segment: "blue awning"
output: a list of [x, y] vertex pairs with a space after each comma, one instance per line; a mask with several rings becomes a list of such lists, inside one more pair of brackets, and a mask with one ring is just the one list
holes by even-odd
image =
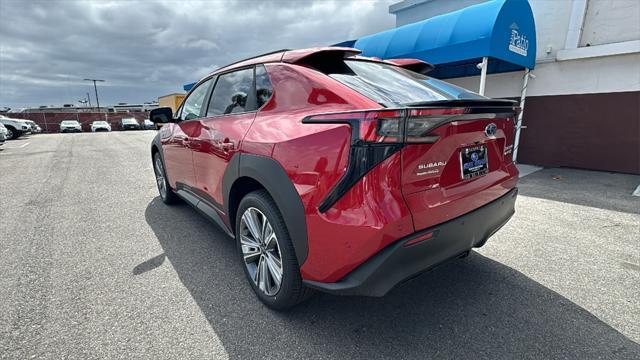
[[385, 59], [396, 58], [417, 58], [437, 66], [429, 75], [440, 78], [447, 78], [477, 75], [481, 71], [475, 66], [484, 57], [489, 57], [488, 73], [495, 73], [520, 70], [526, 68], [533, 69], [535, 65], [536, 47], [536, 37], [534, 17], [530, 6], [527, 0], [493, 0], [421, 21], [360, 38], [356, 41], [353, 47], [362, 50], [362, 55]]
[[183, 90], [187, 92], [191, 90], [191, 88], [197, 83], [195, 82], [191, 83], [185, 84], [183, 86]]

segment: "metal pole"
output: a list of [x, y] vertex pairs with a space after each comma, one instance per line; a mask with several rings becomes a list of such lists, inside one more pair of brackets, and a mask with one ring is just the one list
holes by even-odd
[[98, 112], [100, 112], [100, 108], [98, 94], [97, 89], [96, 80], [93, 80], [94, 88], [96, 97], [96, 101], [98, 110]]
[[90, 99], [89, 92], [86, 92], [88, 102], [88, 106], [91, 107], [92, 107], [91, 101]]
[[96, 101], [97, 105], [98, 113], [100, 113], [100, 109], [98, 93], [97, 88], [97, 82], [105, 82], [105, 80], [99, 79], [92, 79], [86, 78], [85, 81], [92, 81], [94, 85], [94, 89], [96, 97]]
[[525, 104], [527, 87], [528, 85], [528, 80], [530, 76], [530, 69], [526, 68], [525, 70], [523, 84], [520, 101], [520, 112], [518, 115], [516, 126], [516, 132], [515, 136], [513, 154], [512, 158], [514, 162], [516, 162], [518, 153], [520, 132], [522, 127], [522, 123]]
[[484, 96], [485, 92], [486, 79], [487, 73], [488, 61], [488, 57], [483, 57], [481, 67], [481, 74], [480, 83], [479, 94]]

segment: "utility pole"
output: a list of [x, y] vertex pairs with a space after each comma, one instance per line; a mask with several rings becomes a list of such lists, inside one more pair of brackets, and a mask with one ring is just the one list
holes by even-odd
[[96, 96], [96, 102], [97, 104], [98, 112], [100, 112], [99, 98], [98, 95], [97, 87], [96, 83], [99, 82], [105, 82], [105, 80], [99, 79], [92, 79], [86, 78], [83, 80], [88, 81], [92, 81], [94, 85], [95, 94]]
[[93, 106], [91, 104], [91, 102], [89, 92], [86, 92], [88, 104], [89, 107]]

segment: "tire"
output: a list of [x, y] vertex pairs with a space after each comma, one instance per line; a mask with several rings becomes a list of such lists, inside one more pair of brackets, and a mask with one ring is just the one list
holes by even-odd
[[13, 140], [14, 140], [18, 138], [22, 135], [22, 133], [16, 130], [14, 127], [10, 126], [7, 126], [5, 127], [9, 130], [8, 139]]
[[[247, 194], [241, 201], [239, 205], [235, 223], [236, 244], [241, 263], [248, 281], [257, 297], [268, 307], [275, 310], [286, 310], [306, 300], [312, 295], [313, 291], [303, 285], [299, 267], [291, 239], [281, 214], [274, 201], [266, 190], [259, 190]], [[263, 219], [267, 220], [275, 236], [275, 246], [272, 239], [266, 243], [260, 239], [256, 240], [249, 228], [249, 223], [253, 215], [253, 223], [264, 225]], [[278, 268], [281, 272], [281, 279], [276, 291], [276, 275]], [[267, 227], [258, 237], [270, 238], [269, 234], [263, 237], [264, 233], [270, 234]], [[264, 270], [265, 277], [261, 278], [259, 269]], [[266, 280], [261, 283], [257, 278]], [[280, 257], [280, 269], [277, 261]]]
[[156, 178], [156, 182], [158, 189], [160, 197], [164, 203], [169, 205], [177, 203], [180, 199], [178, 197], [171, 188], [167, 180], [164, 164], [160, 155], [159, 152], [155, 152], [153, 159], [153, 163], [154, 173]]

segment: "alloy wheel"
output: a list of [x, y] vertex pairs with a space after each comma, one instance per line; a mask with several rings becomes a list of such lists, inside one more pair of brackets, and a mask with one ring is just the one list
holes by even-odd
[[249, 274], [255, 285], [265, 294], [269, 296], [275, 296], [281, 288], [283, 272], [281, 254], [277, 237], [273, 229], [266, 216], [261, 211], [254, 207], [250, 207], [243, 214], [240, 221], [240, 240], [243, 258]]
[[155, 172], [158, 189], [162, 198], [166, 198], [166, 191], [167, 189], [166, 180], [164, 176], [164, 171], [162, 162], [159, 156], [157, 156], [155, 162]]

